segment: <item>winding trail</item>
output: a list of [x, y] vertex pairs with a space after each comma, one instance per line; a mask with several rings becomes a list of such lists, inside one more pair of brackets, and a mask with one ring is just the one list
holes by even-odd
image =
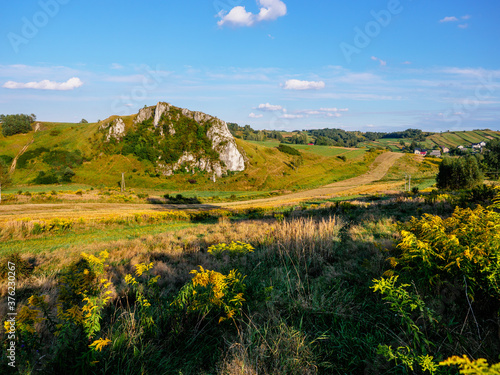
[[[164, 205], [116, 203], [57, 203], [4, 205], [0, 205], [0, 223], [22, 217], [29, 217], [33, 219], [46, 219], [54, 217], [65, 218], [72, 218], [85, 216], [87, 218], [100, 218], [115, 215], [124, 215], [145, 212], [158, 212], [170, 210], [206, 210], [220, 208], [240, 208], [256, 206], [276, 206], [295, 203], [308, 199], [329, 197], [368, 185], [381, 179], [403, 154], [388, 152], [378, 156], [373, 163], [369, 172], [359, 176], [327, 185], [319, 188], [275, 197], [236, 202], [221, 203], [217, 204], [179, 205], [168, 204]], [[377, 186], [372, 186], [371, 194], [377, 193]]]
[[[12, 162], [9, 172], [11, 174], [15, 171], [18, 159], [19, 159], [19, 157], [25, 153], [30, 145], [34, 142], [34, 134], [33, 137], [20, 151], [15, 157]], [[40, 123], [37, 123], [35, 126], [35, 130], [34, 128], [35, 134], [40, 128]]]
[[222, 203], [218, 206], [227, 207], [238, 207], [258, 204], [281, 203], [279, 204], [298, 202], [308, 199], [317, 198], [327, 198], [345, 191], [358, 187], [370, 184], [383, 178], [396, 161], [405, 154], [400, 153], [388, 152], [378, 156], [373, 163], [369, 172], [362, 175], [313, 189], [270, 198], [258, 199], [247, 201]]

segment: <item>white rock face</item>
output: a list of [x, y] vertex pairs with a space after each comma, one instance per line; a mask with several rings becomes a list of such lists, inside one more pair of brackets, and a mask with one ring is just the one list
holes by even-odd
[[125, 135], [125, 125], [122, 119], [120, 118], [119, 118], [113, 122], [109, 128], [109, 132], [106, 138], [108, 142], [112, 137], [119, 140], [120, 139]]
[[245, 167], [243, 155], [238, 150], [233, 137], [228, 128], [226, 123], [220, 120], [216, 119], [218, 121], [209, 129], [207, 133], [208, 138], [212, 140], [213, 147], [219, 154], [221, 160], [229, 171], [243, 171]]
[[134, 124], [140, 123], [151, 117], [152, 117], [152, 108], [150, 107], [145, 107], [140, 110], [134, 121]]
[[157, 127], [161, 118], [162, 114], [170, 109], [170, 105], [167, 103], [163, 103], [159, 102], [156, 107], [155, 111], [155, 115], [153, 123], [154, 126]]

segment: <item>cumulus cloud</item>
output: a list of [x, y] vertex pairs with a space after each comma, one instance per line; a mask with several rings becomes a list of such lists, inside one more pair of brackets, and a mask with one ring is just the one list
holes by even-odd
[[264, 117], [263, 116], [263, 114], [256, 114], [252, 112], [253, 113], [250, 113], [248, 117], [256, 119]]
[[386, 66], [387, 64], [387, 62], [381, 59], [374, 56], [372, 56], [371, 59], [375, 61], [378, 61], [380, 64], [380, 66]]
[[270, 103], [266, 103], [264, 104], [260, 104], [257, 108], [258, 110], [270, 112], [277, 111], [281, 111], [286, 112], [286, 109], [279, 105], [271, 105]]
[[454, 16], [449, 16], [445, 17], [438, 22], [444, 23], [449, 22], [457, 22], [458, 20], [458, 18]]
[[256, 0], [259, 7], [259, 13], [255, 14], [248, 12], [244, 6], [237, 6], [233, 8], [228, 12], [224, 11], [219, 12], [218, 16], [222, 19], [218, 21], [218, 25], [222, 27], [222, 26], [226, 25], [238, 27], [248, 27], [263, 21], [272, 21], [287, 14], [287, 8], [285, 3], [280, 0]]
[[10, 89], [29, 89], [50, 90], [65, 91], [72, 90], [79, 87], [83, 85], [83, 83], [78, 77], [74, 77], [65, 82], [59, 82], [44, 80], [38, 82], [34, 82], [22, 83], [11, 81], [6, 82], [2, 87]]
[[283, 87], [287, 90], [317, 90], [325, 88], [325, 82], [321, 81], [305, 81], [293, 79], [291, 80], [286, 81]]
[[464, 24], [459, 24], [458, 27], [464, 29], [468, 28], [469, 25], [466, 23]]

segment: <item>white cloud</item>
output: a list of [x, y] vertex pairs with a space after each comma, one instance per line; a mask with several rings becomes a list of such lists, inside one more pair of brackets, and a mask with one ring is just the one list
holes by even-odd
[[286, 109], [279, 105], [271, 105], [270, 103], [266, 103], [264, 104], [260, 104], [257, 108], [258, 110], [270, 112], [277, 111], [281, 111], [286, 112]]
[[348, 108], [319, 108], [321, 109], [305, 110], [295, 111], [295, 114], [283, 115], [282, 118], [286, 118], [290, 119], [301, 118], [305, 117], [314, 116], [326, 118], [330, 118], [334, 117], [336, 118], [341, 117], [343, 112], [348, 112]]
[[464, 24], [459, 24], [458, 27], [462, 29], [464, 29], [468, 28], [469, 25], [466, 23]]
[[256, 119], [264, 117], [263, 116], [263, 114], [256, 114], [252, 112], [252, 113], [249, 114], [248, 117]]
[[48, 90], [52, 90], [63, 91], [72, 90], [79, 87], [83, 85], [83, 83], [78, 77], [74, 77], [65, 82], [59, 82], [44, 80], [38, 82], [34, 82], [22, 83], [11, 81], [6, 82], [2, 87], [10, 89], [31, 89]]
[[442, 23], [451, 22], [456, 22], [458, 21], [457, 17], [453, 16], [448, 16], [446, 17], [445, 17], [438, 22]]
[[218, 21], [218, 26], [222, 26], [228, 24], [234, 26], [252, 26], [255, 22], [255, 16], [250, 12], [246, 11], [245, 7], [241, 6], [237, 6], [232, 9], [229, 13], [225, 14], [225, 11], [221, 11], [219, 14], [222, 20]]
[[287, 8], [285, 4], [280, 0], [260, 0], [257, 2], [261, 5], [260, 11], [257, 17], [257, 22], [264, 21], [271, 21], [276, 19], [287, 14]]
[[300, 114], [283, 114], [283, 115], [279, 117], [285, 119], [299, 119], [304, 117], [304, 115]]
[[280, 0], [256, 0], [260, 10], [258, 14], [249, 13], [244, 6], [237, 6], [231, 9], [228, 14], [224, 9], [218, 15], [221, 19], [217, 24], [221, 27], [225, 25], [233, 26], [237, 27], [252, 26], [257, 23], [264, 21], [272, 21], [287, 14], [287, 8], [284, 2]]
[[469, 15], [465, 15], [461, 17], [463, 20], [467, 20], [471, 18], [471, 16]]
[[409, 61], [406, 61], [401, 64], [405, 65], [409, 65], [413, 64]]
[[346, 112], [350, 110], [347, 108], [340, 108], [342, 109], [334, 108], [320, 108], [320, 111], [327, 112]]
[[386, 66], [387, 64], [387, 62], [381, 59], [374, 56], [372, 56], [371, 59], [375, 61], [378, 61], [380, 64], [380, 66]]
[[110, 67], [111, 69], [115, 70], [119, 70], [125, 68], [120, 64], [116, 63], [112, 63]]
[[284, 89], [289, 90], [317, 90], [325, 88], [325, 82], [321, 81], [304, 81], [293, 79], [285, 82], [284, 87]]

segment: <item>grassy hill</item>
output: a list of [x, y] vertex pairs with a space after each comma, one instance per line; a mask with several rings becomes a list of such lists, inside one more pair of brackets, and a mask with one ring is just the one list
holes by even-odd
[[[494, 139], [500, 139], [500, 132], [487, 130], [484, 131], [478, 130], [472, 131], [458, 131], [435, 133], [426, 137], [425, 141], [417, 142], [424, 147], [430, 149], [443, 146], [450, 148], [454, 148], [460, 145], [469, 146], [473, 143], [479, 143], [483, 141], [487, 142]], [[381, 138], [374, 141], [369, 141], [360, 143], [359, 146], [370, 147], [389, 147], [394, 151], [401, 149], [400, 141], [402, 140], [407, 144], [411, 143], [413, 139], [403, 138]]]
[[[20, 156], [12, 178], [11, 189], [33, 185], [35, 179], [41, 171], [62, 170], [68, 166], [76, 173], [71, 181], [79, 186], [98, 187], [117, 187], [121, 178], [121, 172], [125, 173], [127, 187], [176, 191], [254, 191], [293, 190], [313, 187], [352, 177], [367, 171], [373, 155], [366, 156], [366, 150], [311, 146], [294, 145], [302, 153], [302, 166], [294, 166], [292, 156], [279, 151], [274, 147], [279, 144], [251, 142], [236, 139], [238, 147], [247, 157], [246, 170], [240, 173], [232, 173], [228, 176], [213, 182], [208, 174], [178, 172], [168, 177], [160, 176], [151, 162], [147, 160], [139, 160], [136, 156], [115, 154], [102, 147], [101, 139], [102, 135], [98, 132], [99, 123], [59, 123], [47, 122], [41, 124], [39, 131], [7, 137], [0, 136], [0, 157], [4, 156], [8, 159], [14, 159], [26, 144], [33, 140], [24, 154]], [[131, 125], [132, 118], [123, 118], [127, 127]], [[346, 156], [346, 162], [336, 157], [340, 155]], [[55, 186], [51, 185], [46, 188], [50, 190]]]

